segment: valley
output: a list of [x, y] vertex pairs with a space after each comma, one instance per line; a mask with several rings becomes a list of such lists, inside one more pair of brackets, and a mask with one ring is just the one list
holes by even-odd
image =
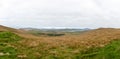
[[108, 28], [102, 28], [90, 30], [86, 30], [82, 31], [77, 29], [78, 30], [74, 29], [75, 30], [71, 29], [57, 30], [58, 29], [52, 30], [30, 30], [16, 29], [3, 26], [0, 26], [0, 59], [118, 59], [120, 58], [119, 54], [120, 46], [119, 48], [120, 42], [120, 29]]

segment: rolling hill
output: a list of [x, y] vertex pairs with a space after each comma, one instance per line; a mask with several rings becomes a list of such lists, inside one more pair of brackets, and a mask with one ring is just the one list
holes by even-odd
[[68, 34], [61, 36], [36, 36], [27, 32], [23, 30], [10, 28], [9, 27], [1, 26], [0, 27], [0, 59], [107, 59], [111, 58], [114, 59], [118, 59], [120, 58], [119, 55], [120, 55], [118, 51], [120, 50], [119, 48], [120, 40], [120, 29], [108, 28], [101, 28], [93, 30], [88, 31], [81, 34], [75, 35], [66, 35]]

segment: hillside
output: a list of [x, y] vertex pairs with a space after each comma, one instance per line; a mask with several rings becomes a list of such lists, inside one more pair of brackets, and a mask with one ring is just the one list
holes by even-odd
[[22, 37], [27, 38], [35, 38], [37, 37], [33, 35], [24, 30], [16, 29], [4, 26], [0, 25], [0, 32], [5, 31], [11, 32], [16, 34]]
[[[115, 59], [119, 59], [120, 57], [118, 55], [120, 54], [116, 52], [114, 54], [114, 50], [117, 51], [119, 50], [120, 36], [120, 29], [108, 28], [101, 28], [94, 30], [92, 30], [82, 33], [83, 34], [73, 35], [53, 36], [35, 36], [23, 30], [20, 30], [7, 27], [3, 26], [0, 26], [0, 59], [108, 59], [110, 58]], [[111, 53], [108, 52], [112, 51], [111, 52]]]

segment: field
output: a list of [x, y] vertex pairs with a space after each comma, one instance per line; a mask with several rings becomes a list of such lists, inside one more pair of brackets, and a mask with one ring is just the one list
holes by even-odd
[[[82, 32], [64, 33], [66, 32], [58, 33], [48, 33], [48, 32], [41, 35], [41, 33], [39, 33], [40, 35], [33, 33], [17, 29], [10, 28], [2, 26], [0, 28], [0, 59], [120, 59], [120, 46], [119, 48], [120, 42], [120, 29], [106, 28], [107, 29], [103, 28], [93, 30]], [[59, 34], [63, 34], [65, 35], [60, 35], [59, 37]], [[48, 34], [52, 34], [53, 35], [48, 35]], [[76, 33], [78, 34], [75, 34]]]

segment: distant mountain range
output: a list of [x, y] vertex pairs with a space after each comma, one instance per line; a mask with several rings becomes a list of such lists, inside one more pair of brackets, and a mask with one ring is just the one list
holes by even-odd
[[50, 32], [48, 31], [53, 32], [73, 32], [86, 31], [91, 30], [93, 29], [86, 28], [82, 29], [76, 28], [44, 28], [40, 29], [34, 28], [19, 28], [22, 30], [31, 31], [29, 30], [40, 31], [46, 31]]

